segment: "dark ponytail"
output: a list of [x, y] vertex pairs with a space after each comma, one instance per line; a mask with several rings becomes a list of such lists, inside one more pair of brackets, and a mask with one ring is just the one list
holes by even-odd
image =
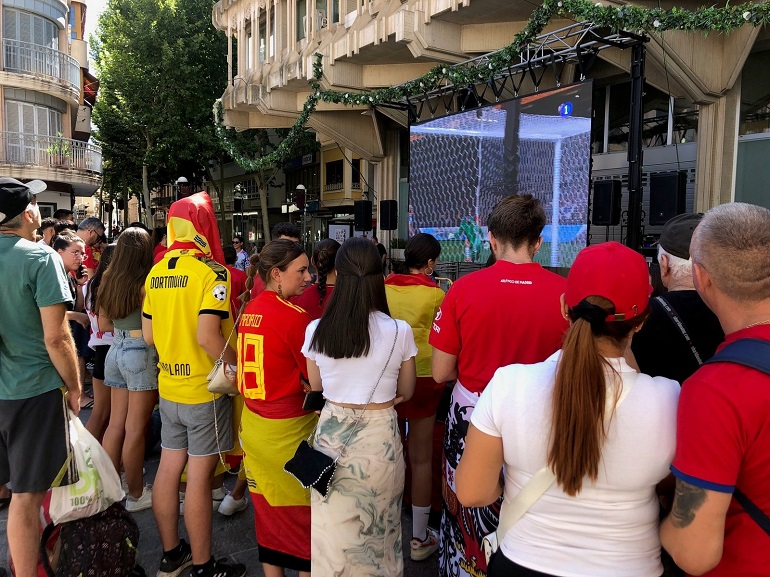
[[333, 239], [324, 239], [317, 244], [313, 252], [312, 258], [317, 271], [317, 287], [320, 297], [319, 306], [323, 307], [323, 303], [326, 296], [327, 280], [328, 273], [334, 270], [334, 264], [337, 253], [340, 247], [340, 243]]
[[602, 297], [587, 297], [568, 312], [572, 323], [565, 335], [561, 355], [556, 374], [552, 402], [552, 418], [548, 464], [554, 472], [557, 482], [568, 495], [575, 496], [581, 491], [585, 475], [593, 481], [597, 480], [602, 449], [607, 433], [605, 426], [606, 386], [605, 370], [610, 364], [599, 354], [597, 343], [598, 337], [604, 337], [617, 346], [623, 345], [631, 332], [647, 318], [648, 311], [628, 321], [605, 321], [615, 310], [612, 302]]
[[404, 263], [407, 269], [420, 269], [426, 266], [430, 260], [436, 261], [441, 253], [441, 245], [433, 236], [427, 233], [418, 233], [409, 239], [405, 246], [404, 255]]

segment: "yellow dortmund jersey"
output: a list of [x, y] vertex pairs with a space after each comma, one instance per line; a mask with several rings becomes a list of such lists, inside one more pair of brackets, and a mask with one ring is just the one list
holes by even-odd
[[186, 254], [182, 251], [169, 251], [162, 260], [153, 267], [146, 280], [143, 316], [152, 320], [153, 337], [159, 356], [159, 394], [164, 399], [183, 404], [197, 404], [212, 401], [212, 394], [207, 389], [207, 377], [215, 361], [200, 346], [197, 341], [198, 315], [203, 314], [213, 314], [222, 317], [221, 330], [226, 339], [232, 328], [232, 320], [230, 316], [230, 278], [226, 268], [213, 260]]

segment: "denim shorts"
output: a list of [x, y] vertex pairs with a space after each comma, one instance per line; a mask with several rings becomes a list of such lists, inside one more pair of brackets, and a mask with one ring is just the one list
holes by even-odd
[[115, 329], [113, 342], [105, 359], [104, 378], [105, 385], [116, 388], [128, 389], [130, 391], [145, 391], [158, 389], [158, 355], [155, 347], [147, 344], [143, 337], [129, 337], [129, 331]]

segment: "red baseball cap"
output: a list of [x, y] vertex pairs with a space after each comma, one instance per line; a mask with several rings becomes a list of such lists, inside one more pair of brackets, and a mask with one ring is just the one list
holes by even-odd
[[632, 319], [643, 313], [647, 308], [652, 288], [649, 281], [649, 270], [645, 258], [635, 251], [617, 242], [612, 241], [590, 246], [581, 250], [568, 274], [565, 300], [568, 307], [573, 308], [588, 296], [601, 296], [611, 301], [615, 307], [615, 314], [607, 317], [607, 321], [619, 321]]

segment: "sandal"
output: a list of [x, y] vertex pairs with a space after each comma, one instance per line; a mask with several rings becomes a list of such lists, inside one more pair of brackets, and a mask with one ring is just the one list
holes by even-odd
[[86, 410], [93, 409], [94, 404], [94, 400], [92, 399], [84, 405], [81, 405], [81, 410]]

